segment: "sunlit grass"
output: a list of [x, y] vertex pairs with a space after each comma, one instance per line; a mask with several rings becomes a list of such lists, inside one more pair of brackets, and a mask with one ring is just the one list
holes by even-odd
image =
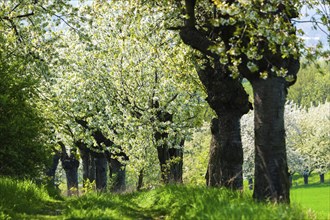
[[317, 214], [317, 219], [326, 219], [330, 220], [330, 173], [328, 172], [325, 176], [325, 183], [321, 184], [319, 182], [319, 177], [316, 173], [309, 178], [309, 184], [304, 186], [302, 178], [294, 178], [293, 185], [291, 192], [291, 200], [293, 204], [299, 204], [305, 210], [314, 210]]
[[97, 219], [107, 218], [114, 219], [153, 219], [157, 218], [174, 219], [263, 219], [301, 219], [312, 218], [312, 216], [307, 216], [303, 211], [296, 207], [292, 206], [256, 203], [247, 195], [222, 189], [200, 187], [182, 186], [167, 186], [148, 191], [123, 195], [105, 194], [98, 195], [94, 194], [86, 195], [79, 198], [75, 198], [68, 200], [64, 214], [67, 218], [72, 219], [78, 218]]
[[34, 214], [32, 215], [40, 214], [44, 214], [49, 212], [53, 213], [54, 204], [58, 203], [50, 197], [47, 191], [44, 187], [40, 187], [35, 184], [29, 180], [16, 180], [8, 178], [0, 178], [0, 219], [6, 219], [10, 216], [17, 218], [23, 218], [24, 214]]
[[247, 190], [243, 193], [239, 192], [233, 192], [222, 189], [193, 186], [171, 186], [161, 187], [146, 191], [123, 194], [115, 194], [107, 193], [103, 194], [93, 193], [88, 194], [78, 197], [67, 198], [63, 201], [56, 201], [50, 197], [44, 187], [40, 187], [30, 181], [19, 181], [6, 178], [0, 178], [0, 219], [236, 219], [275, 219], [329, 219], [329, 173], [326, 177], [326, 184], [318, 184], [319, 178], [314, 176], [309, 180], [311, 184], [307, 186], [303, 185], [300, 179], [296, 179], [296, 183], [291, 191], [291, 206], [259, 203], [254, 202], [251, 196], [251, 191]]

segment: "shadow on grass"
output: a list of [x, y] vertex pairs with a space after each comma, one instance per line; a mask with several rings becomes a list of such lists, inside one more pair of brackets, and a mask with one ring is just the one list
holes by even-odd
[[293, 189], [308, 188], [323, 188], [330, 187], [330, 183], [312, 183], [308, 184], [294, 185], [290, 188]]
[[66, 207], [63, 214], [67, 219], [110, 219], [152, 219], [159, 218], [167, 214], [166, 210], [159, 208], [160, 209], [154, 208], [141, 208], [137, 203], [135, 197], [136, 194], [122, 195], [105, 194], [99, 195], [94, 194], [92, 195], [87, 195], [77, 198], [69, 199], [66, 203]]

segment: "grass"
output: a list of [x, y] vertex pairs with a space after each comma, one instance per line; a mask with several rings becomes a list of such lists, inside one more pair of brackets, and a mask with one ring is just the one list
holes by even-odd
[[59, 205], [61, 201], [56, 201], [49, 196], [48, 191], [44, 187], [40, 187], [35, 184], [29, 180], [16, 180], [8, 178], [4, 178], [0, 177], [0, 219], [21, 219], [26, 218], [28, 219], [35, 215], [42, 215], [49, 214], [51, 215], [55, 213], [54, 207]]
[[[171, 186], [161, 187], [146, 191], [123, 194], [102, 194], [92, 193], [77, 197], [72, 197], [61, 201], [51, 198], [44, 187], [39, 187], [30, 181], [18, 181], [6, 178], [0, 178], [0, 219], [236, 219], [271, 219], [329, 219], [329, 208], [327, 204], [329, 203], [329, 174], [326, 178], [327, 183], [322, 185], [313, 182], [313, 177], [309, 186], [305, 186], [299, 183], [294, 186], [291, 192], [292, 206], [256, 203], [252, 200], [250, 192], [246, 193], [232, 192], [221, 189], [191, 186]], [[315, 213], [309, 209], [317, 211]]]
[[317, 215], [317, 219], [326, 219], [330, 220], [330, 173], [328, 172], [325, 176], [325, 183], [320, 185], [319, 180], [319, 176], [316, 174], [311, 175], [309, 178], [309, 185], [303, 185], [303, 179], [296, 176], [293, 180], [293, 186], [291, 190], [291, 199], [292, 203], [296, 204], [300, 204], [301, 207], [305, 210], [313, 210]]
[[295, 206], [289, 207], [284, 205], [264, 204], [254, 203], [252, 199], [248, 196], [237, 192], [236, 193], [221, 189], [187, 186], [167, 186], [158, 188], [153, 190], [123, 195], [105, 194], [100, 195], [94, 194], [86, 195], [79, 198], [73, 198], [68, 201], [68, 208], [64, 211], [64, 215], [69, 219], [79, 219], [83, 218], [92, 219], [161, 219], [165, 217], [168, 219], [258, 219], [262, 220], [267, 219], [305, 219], [309, 216]]

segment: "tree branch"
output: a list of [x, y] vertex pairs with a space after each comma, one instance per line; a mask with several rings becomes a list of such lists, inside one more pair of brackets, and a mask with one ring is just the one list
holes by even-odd
[[214, 53], [209, 49], [213, 46], [215, 46], [215, 44], [199, 31], [194, 27], [192, 27], [186, 26], [180, 30], [180, 36], [184, 43], [199, 51], [204, 54], [212, 57], [216, 59], [219, 59], [219, 56], [215, 53]]

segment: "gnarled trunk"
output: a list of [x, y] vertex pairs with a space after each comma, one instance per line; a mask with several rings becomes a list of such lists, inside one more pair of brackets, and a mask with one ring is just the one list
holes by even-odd
[[286, 97], [286, 82], [284, 78], [274, 77], [270, 77], [264, 80], [260, 79], [250, 81], [254, 91], [254, 100], [255, 146], [255, 180], [253, 197], [259, 201], [265, 201], [269, 200], [277, 202], [290, 202], [289, 193], [290, 184], [289, 183], [289, 175], [287, 161], [285, 138], [284, 117], [284, 109]]
[[240, 133], [240, 115], [235, 116], [234, 114], [222, 114], [220, 119], [213, 119], [211, 123], [211, 127], [212, 139], [210, 149], [209, 161], [208, 168], [206, 176], [207, 186], [223, 186], [227, 188], [234, 189], [242, 189], [243, 185], [242, 167], [243, 161], [243, 152]]
[[241, 189], [243, 184], [242, 179], [243, 150], [240, 135], [240, 120], [241, 116], [247, 113], [251, 107], [246, 93], [239, 79], [230, 78], [233, 73], [227, 66], [220, 63], [220, 56], [210, 49], [217, 44], [216, 39], [221, 36], [222, 40], [226, 42], [227, 48], [231, 47], [229, 37], [235, 30], [232, 26], [227, 26], [222, 29], [215, 27], [209, 27], [208, 30], [198, 30], [196, 27], [196, 20], [194, 11], [196, 5], [196, 1], [185, 0], [186, 16], [185, 25], [180, 31], [180, 36], [184, 43], [188, 45], [202, 53], [202, 66], [196, 66], [199, 77], [205, 87], [208, 96], [207, 100], [210, 106], [217, 114], [219, 121], [217, 127], [217, 131], [212, 132], [212, 142], [210, 148], [210, 153], [209, 164], [206, 176], [208, 186], [222, 186], [233, 189]]

